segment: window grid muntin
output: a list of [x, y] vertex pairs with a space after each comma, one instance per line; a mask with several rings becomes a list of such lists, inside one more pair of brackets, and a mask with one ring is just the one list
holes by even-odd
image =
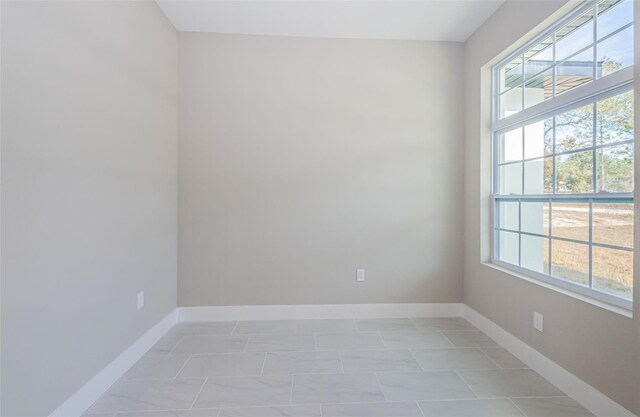
[[[635, 154], [634, 140], [632, 139], [601, 144], [597, 144], [597, 117], [598, 102], [613, 97], [624, 94], [633, 90], [633, 83], [626, 83], [613, 89], [584, 99], [549, 113], [545, 113], [533, 119], [526, 120], [517, 125], [512, 125], [494, 132], [493, 139], [493, 147], [498, 150], [494, 153], [494, 174], [494, 195], [501, 196], [519, 195], [517, 194], [500, 194], [500, 167], [517, 164], [521, 164], [521, 185], [522, 195], [530, 195], [525, 193], [525, 181], [526, 177], [525, 162], [543, 161], [548, 158], [552, 158], [552, 187], [553, 193], [547, 193], [542, 195], [575, 195], [575, 193], [567, 192], [559, 193], [557, 187], [557, 157], [590, 151], [592, 155], [592, 193], [579, 193], [588, 195], [601, 193], [605, 193], [609, 196], [614, 196], [621, 193], [602, 191], [598, 190], [597, 171], [597, 152], [602, 149], [610, 148], [625, 145], [631, 145]], [[592, 105], [591, 145], [556, 153], [557, 143], [557, 116], [585, 106]], [[525, 126], [552, 118], [553, 127], [552, 136], [552, 153], [532, 158], [524, 158], [525, 146]], [[501, 154], [499, 148], [501, 144], [500, 136], [518, 129], [521, 131], [521, 159], [508, 161], [500, 162]]]
[[[492, 234], [492, 260], [495, 264], [592, 298], [628, 309], [632, 307], [632, 301], [612, 292], [606, 292], [594, 286], [593, 247], [600, 247], [633, 253], [633, 248], [593, 242], [593, 221], [594, 203], [608, 202], [633, 204], [633, 193], [593, 193], [583, 194], [557, 193], [556, 160], [558, 156], [583, 151], [592, 151], [593, 191], [598, 187], [596, 152], [609, 146], [598, 145], [596, 132], [597, 104], [593, 104], [592, 146], [556, 153], [556, 120], [554, 116], [589, 103], [594, 103], [633, 89], [633, 66], [624, 68], [617, 75], [609, 74], [596, 79], [596, 65], [594, 60], [593, 68], [594, 76], [590, 82], [572, 89], [571, 95], [558, 100], [555, 89], [556, 70], [557, 66], [555, 48], [556, 41], [555, 34], [558, 29], [592, 6], [593, 1], [578, 8], [575, 12], [558, 22], [549, 30], [539, 36], [503, 62], [513, 61], [515, 56], [522, 55], [522, 83], [512, 88], [522, 88], [522, 112], [526, 109], [524, 101], [525, 73], [525, 60], [523, 51], [525, 52], [553, 34], [553, 95], [541, 103], [530, 106], [535, 108], [520, 115], [514, 114], [500, 118], [500, 107], [499, 96], [510, 90], [500, 92], [498, 87], [493, 89], [493, 122], [501, 127], [492, 129], [493, 163], [492, 175], [493, 193], [491, 208]], [[553, 237], [553, 208], [554, 202], [572, 201], [588, 202], [589, 218], [589, 243], [577, 239], [574, 243], [587, 244], [589, 249], [589, 283], [587, 287], [571, 281], [555, 277], [551, 274], [553, 266], [553, 241], [572, 241], [572, 239]], [[526, 161], [543, 160], [550, 157], [552, 162], [552, 193], [533, 195], [498, 195], [498, 171], [500, 166], [521, 163], [523, 172], [522, 176], [524, 181]], [[552, 116], [553, 129], [551, 153], [525, 159], [524, 136], [524, 126], [543, 120]], [[522, 268], [522, 235], [529, 235], [548, 240], [548, 268], [544, 273]], [[547, 202], [549, 208], [548, 227], [548, 235], [522, 232], [522, 202], [537, 201]], [[523, 128], [522, 160], [498, 163], [498, 135], [519, 128]], [[507, 229], [494, 228], [498, 221], [498, 201], [514, 201], [518, 201], [518, 231]], [[499, 260], [500, 238], [500, 231], [507, 233], [518, 233], [518, 265], [509, 264]], [[595, 57], [597, 53], [597, 45], [633, 25], [633, 21], [618, 28], [601, 39], [597, 39], [597, 17], [599, 13], [597, 7], [594, 11], [594, 32], [592, 44], [573, 54], [578, 54], [591, 47]], [[633, 145], [633, 139], [607, 144], [612, 146]], [[495, 66], [493, 76], [495, 87], [499, 74], [500, 66]], [[530, 77], [532, 79], [550, 69], [546, 68]]]
[[[594, 100], [601, 101], [624, 93], [633, 90], [633, 66], [619, 71], [625, 73], [623, 79], [612, 86], [606, 86], [590, 94], [581, 94], [579, 98], [572, 100], [565, 104], [553, 106], [554, 101], [565, 101], [560, 99], [561, 95], [537, 104], [528, 109], [533, 111], [533, 114], [519, 114], [524, 112], [520, 112], [503, 119], [495, 120], [492, 129], [493, 133], [501, 134], [548, 118], [562, 114], [594, 102]], [[616, 77], [615, 73], [599, 79], [593, 83], [586, 84], [570, 91], [572, 93], [581, 93], [582, 89], [586, 87], [591, 87], [591, 84], [597, 85]], [[551, 107], [549, 110], [541, 110], [537, 108], [538, 106]], [[499, 111], [499, 107], [496, 103], [495, 112]], [[495, 104], [498, 100], [493, 100]]]
[[592, 300], [596, 300], [614, 306], [619, 307], [627, 311], [632, 310], [633, 304], [631, 300], [622, 298], [610, 293], [604, 292], [596, 287], [592, 289], [578, 284], [574, 282], [558, 278], [542, 273], [504, 262], [498, 259], [494, 259], [491, 263], [497, 266], [521, 275], [527, 279], [532, 279], [536, 281], [552, 285], [554, 287], [570, 291], [571, 293], [586, 297]]
[[[525, 64], [525, 54], [533, 48], [548, 38], [553, 37], [552, 52], [553, 57], [551, 66], [553, 70], [552, 79], [552, 94], [550, 98], [541, 102], [545, 102], [582, 86], [590, 84], [597, 80], [605, 78], [614, 73], [597, 78], [597, 45], [634, 25], [634, 20], [616, 29], [601, 39], [597, 39], [597, 31], [600, 2], [596, 0], [589, 0], [566, 16], [555, 23], [555, 24], [496, 65], [493, 70], [494, 74], [493, 79], [494, 83], [493, 94], [494, 99], [493, 116], [494, 121], [501, 120], [509, 116], [502, 116], [502, 102], [500, 98], [506, 93], [516, 88], [521, 88], [521, 108], [516, 114], [526, 109], [524, 89], [526, 83]], [[594, 9], [592, 19], [593, 29], [592, 42], [588, 45], [566, 57], [562, 61], [557, 62], [556, 46], [558, 41], [557, 33], [567, 25], [590, 9]], [[558, 94], [556, 88], [557, 66], [589, 48], [593, 48], [592, 79], [588, 82], [584, 83], [577, 87], [568, 89]], [[501, 70], [511, 63], [520, 58], [521, 74], [521, 82], [515, 86], [501, 91], [498, 82]], [[529, 79], [532, 79], [550, 68], [537, 73]], [[605, 12], [612, 6], [606, 7]], [[628, 68], [628, 66], [620, 70]]]
[[518, 160], [499, 162], [495, 165], [500, 166], [511, 165], [519, 163], [528, 162], [550, 158], [558, 156], [563, 156], [570, 155], [576, 153], [594, 150], [599, 150], [604, 148], [615, 147], [622, 145], [634, 145], [634, 140], [630, 139], [631, 140], [627, 140], [598, 145], [579, 148], [574, 149], [557, 153], [548, 154], [544, 156], [540, 156]]
[[[589, 244], [588, 248], [589, 254], [589, 288], [593, 289], [593, 249], [594, 245], [593, 238], [593, 199], [589, 199], [589, 218], [588, 222], [589, 226], [588, 232], [589, 236]], [[594, 178], [595, 176], [596, 169], [594, 164]], [[553, 254], [550, 254], [550, 260]], [[594, 27], [598, 27], [595, 24]], [[597, 9], [596, 12], [597, 15]], [[595, 182], [594, 185], [595, 188]]]
[[[522, 267], [522, 235], [548, 239], [548, 263], [545, 275], [552, 280], [558, 280], [564, 284], [569, 283], [574, 286], [580, 286], [587, 290], [606, 295], [610, 302], [621, 306], [628, 307], [631, 300], [602, 290], [594, 287], [593, 260], [593, 247], [597, 247], [634, 253], [634, 248], [598, 242], [593, 242], [593, 203], [629, 204], [633, 204], [634, 200], [632, 197], [614, 197], [610, 196], [591, 198], [581, 198], [573, 196], [566, 198], [557, 198], [553, 196], [542, 198], [538, 196], [529, 198], [527, 196], [509, 197], [493, 196], [495, 217], [493, 233], [495, 241], [495, 261], [508, 267], [515, 266], [528, 273], [541, 274], [541, 273]], [[588, 285], [583, 285], [552, 274], [553, 262], [553, 241], [561, 241], [588, 246], [589, 257], [588, 266]], [[553, 202], [588, 202], [589, 217], [588, 226], [588, 241], [558, 236], [554, 236], [553, 229]], [[549, 208], [548, 229], [548, 234], [529, 232], [522, 230], [522, 202], [534, 202], [547, 203]], [[512, 264], [501, 259], [499, 239], [500, 232], [512, 233], [518, 235], [518, 265]], [[500, 202], [518, 202], [518, 230], [500, 227]]]
[[[604, 243], [597, 242], [590, 240], [583, 240], [564, 237], [551, 235], [541, 234], [533, 232], [521, 231], [505, 228], [496, 227], [494, 230], [499, 231], [508, 232], [525, 235], [544, 238], [549, 238], [555, 240], [564, 241], [574, 243], [589, 245], [611, 249], [633, 252], [633, 248], [623, 246]], [[589, 230], [592, 234], [593, 227], [590, 227]], [[590, 216], [593, 214], [590, 212]], [[592, 237], [588, 238], [592, 240]]]

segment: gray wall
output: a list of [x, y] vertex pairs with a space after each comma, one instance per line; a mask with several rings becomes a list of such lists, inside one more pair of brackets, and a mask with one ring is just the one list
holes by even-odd
[[[2, 150], [2, 308], [2, 416], [46, 416], [176, 306], [177, 186], [177, 34], [154, 2], [2, 2]], [[145, 290], [146, 307], [136, 312], [136, 293]]]
[[[461, 302], [461, 216], [462, 186], [461, 109], [462, 45], [457, 43], [313, 39], [183, 33], [179, 35], [180, 134], [179, 143], [179, 306], [216, 305], [429, 302]], [[358, 267], [367, 269], [367, 283], [355, 283], [355, 272]]]
[[[2, 3], [2, 271], [2, 415], [47, 415], [176, 305], [177, 177], [180, 184], [179, 305], [206, 305], [410, 302], [460, 302], [466, 303], [626, 407], [638, 413], [640, 323], [483, 265], [487, 255], [489, 144], [486, 132], [489, 107], [488, 72], [484, 65], [557, 10], [563, 2], [508, 2], [464, 45], [450, 43], [305, 39], [204, 34], [180, 34], [180, 169], [177, 173], [177, 35], [153, 2]], [[545, 333], [537, 333], [530, 326], [534, 309], [545, 314]], [[134, 296], [142, 289], [146, 294], [146, 307], [137, 313]], [[355, 283], [355, 268], [367, 268], [367, 283]], [[464, 242], [464, 287], [461, 259]]]
[[[636, 291], [636, 319], [632, 319], [513, 276], [484, 264], [489, 258], [490, 160], [490, 137], [488, 133], [490, 117], [490, 67], [485, 65], [565, 5], [563, 1], [512, 1], [504, 4], [465, 44], [465, 168], [464, 227], [465, 233], [464, 302], [540, 352], [635, 413], [640, 413], [639, 395], [640, 389], [640, 334], [638, 298]], [[532, 326], [534, 310], [543, 313], [545, 320], [544, 333], [536, 332]], [[636, 45], [636, 72], [639, 66], [639, 41]], [[636, 232], [635, 247], [640, 247], [640, 233]], [[636, 272], [635, 290], [640, 287]], [[638, 28], [636, 24], [636, 39], [640, 39]], [[636, 104], [640, 101], [636, 88]]]

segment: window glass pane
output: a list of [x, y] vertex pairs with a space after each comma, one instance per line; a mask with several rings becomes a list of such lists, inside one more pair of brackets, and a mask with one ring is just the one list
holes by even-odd
[[503, 92], [509, 90], [522, 84], [523, 80], [523, 74], [522, 57], [520, 56], [515, 58], [510, 62], [500, 69], [499, 73], [500, 83], [500, 92]]
[[596, 134], [597, 144], [600, 145], [624, 141], [633, 140], [633, 109], [634, 103], [633, 94], [633, 90], [597, 102], [596, 121]]
[[523, 145], [522, 128], [519, 128], [499, 135], [499, 158], [500, 162], [505, 162], [522, 160], [523, 150]]
[[527, 233], [544, 234], [548, 234], [548, 202], [522, 202], [521, 205], [522, 231]]
[[499, 167], [499, 182], [498, 186], [499, 190], [499, 194], [507, 195], [510, 194], [522, 194], [522, 163], [513, 163], [511, 164], [503, 165]]
[[583, 148], [591, 147], [593, 144], [593, 104], [587, 105], [555, 116], [556, 153], [560, 153]]
[[548, 252], [549, 246], [547, 238], [525, 235], [521, 235], [521, 249], [522, 253], [521, 260], [521, 266], [530, 270], [546, 274], [549, 272], [548, 259], [549, 259]]
[[501, 94], [499, 100], [499, 106], [500, 110], [499, 117], [503, 118], [518, 112], [522, 110], [523, 92], [522, 83], [520, 85], [509, 90]]
[[634, 219], [633, 210], [633, 204], [623, 203], [594, 203], [592, 216], [593, 226], [593, 240], [594, 242], [633, 248], [633, 223]]
[[553, 159], [552, 157], [540, 159], [532, 160], [524, 162], [524, 194], [540, 194], [553, 193]]
[[524, 148], [524, 158], [527, 159], [540, 157], [552, 154], [553, 150], [553, 118], [549, 118], [544, 120], [525, 126], [524, 135], [525, 135]]
[[502, 229], [507, 229], [517, 231], [519, 230], [519, 203], [516, 201], [499, 201], [498, 204], [498, 227]]
[[594, 63], [593, 48], [589, 48], [573, 56], [558, 64], [556, 71], [556, 95], [559, 95], [567, 91], [593, 80], [594, 72]]
[[524, 108], [527, 108], [542, 102], [553, 95], [553, 69], [549, 69], [541, 73], [525, 80], [524, 101]]
[[[606, 97], [607, 91], [598, 79], [634, 65], [634, 0], [597, 0], [586, 4], [587, 10], [555, 27], [551, 36], [522, 52], [510, 62], [498, 68], [494, 92], [496, 119], [502, 119], [534, 107], [541, 109], [533, 117], [547, 117], [539, 121], [524, 114], [511, 117], [509, 132], [495, 136], [495, 160], [494, 164], [496, 204], [494, 240], [496, 259], [592, 289], [592, 295], [607, 293], [631, 300], [633, 275], [634, 209], [633, 199], [627, 197], [634, 189], [634, 91], [596, 100], [590, 97]], [[581, 103], [579, 108], [571, 109], [571, 103]], [[551, 106], [545, 111], [541, 102]], [[588, 92], [590, 87], [602, 90]], [[560, 95], [572, 90], [566, 97]]]
[[532, 75], [540, 72], [545, 69], [550, 68], [553, 64], [553, 35], [543, 41], [527, 50], [524, 54], [525, 64], [525, 75], [528, 79]]
[[600, 77], [608, 75], [633, 64], [633, 25], [607, 39], [600, 41], [597, 45], [597, 76]]
[[516, 265], [519, 265], [519, 243], [518, 234], [516, 233], [502, 231], [498, 231], [498, 259], [505, 262]]
[[573, 243], [554, 239], [552, 242], [552, 262], [551, 271], [553, 276], [571, 281], [583, 285], [588, 285], [589, 281], [589, 246], [586, 244]]
[[593, 193], [593, 151], [584, 151], [563, 155], [556, 157], [556, 193]]
[[628, 299], [632, 299], [633, 279], [633, 252], [606, 248], [595, 246], [593, 248], [593, 287], [604, 292], [612, 294]]
[[554, 202], [552, 205], [552, 236], [587, 241], [589, 240], [589, 203], [564, 203]]
[[627, 0], [621, 1], [613, 0], [601, 0], [598, 4], [597, 35], [599, 40], [627, 24], [631, 23], [633, 19], [633, 0]]
[[615, 192], [633, 192], [633, 143], [625, 144], [598, 149], [596, 153], [597, 174], [597, 181], [598, 191]]
[[575, 19], [556, 32], [556, 60], [559, 61], [563, 60], [593, 43], [593, 8], [590, 8]]

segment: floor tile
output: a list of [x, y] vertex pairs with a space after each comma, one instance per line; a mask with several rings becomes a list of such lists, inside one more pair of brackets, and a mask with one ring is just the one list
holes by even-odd
[[160, 339], [147, 353], [147, 355], [164, 355], [169, 354], [176, 345], [181, 341], [182, 337], [175, 336], [169, 337], [171, 336], [165, 336]]
[[115, 417], [217, 417], [219, 413], [220, 409], [209, 409], [205, 410], [185, 410], [165, 411], [143, 412], [133, 412], [117, 413]]
[[446, 348], [444, 349], [426, 349], [413, 351], [416, 359], [424, 371], [433, 370], [438, 370], [479, 369], [493, 369], [499, 367], [478, 348]]
[[421, 402], [419, 403], [425, 417], [521, 417], [525, 416], [507, 399], [481, 399], [479, 400], [465, 400], [435, 401]]
[[350, 402], [374, 402], [385, 401], [385, 398], [376, 379], [375, 374], [331, 374], [329, 375], [294, 375], [292, 394], [293, 404], [349, 403]]
[[193, 408], [238, 407], [265, 406], [274, 406], [289, 405], [291, 393], [291, 376], [275, 376], [214, 378], [208, 379], [196, 401]]
[[406, 332], [382, 332], [380, 334], [386, 347], [390, 349], [415, 349], [424, 348], [447, 347], [453, 347], [454, 345], [441, 332], [425, 332], [410, 331]]
[[195, 354], [218, 353], [226, 353], [243, 352], [248, 340], [248, 336], [239, 335], [235, 336], [185, 336], [173, 350], [172, 354]]
[[236, 322], [190, 322], [186, 323], [180, 323], [174, 326], [168, 333], [169, 336], [186, 336], [209, 335], [230, 335], [236, 326]]
[[523, 362], [518, 359], [504, 348], [497, 347], [495, 348], [482, 348], [483, 352], [499, 365], [501, 368], [510, 369], [523, 369], [528, 368]]
[[378, 333], [332, 333], [328, 334], [316, 334], [316, 346], [318, 350], [355, 350], [378, 349], [384, 349], [385, 347]]
[[478, 330], [473, 325], [463, 318], [455, 317], [444, 317], [442, 318], [415, 318], [411, 319], [416, 326], [421, 330], [431, 331], [446, 330]]
[[564, 395], [561, 391], [532, 370], [527, 369], [523, 370], [518, 369], [510, 370], [501, 370], [467, 371], [459, 371], [459, 375], [464, 379], [478, 396], [483, 397], [521, 397], [560, 396]]
[[331, 319], [328, 320], [302, 320], [297, 322], [297, 329], [298, 333], [335, 333], [352, 332], [356, 331], [355, 320]]
[[175, 377], [186, 362], [189, 356], [163, 355], [161, 356], [145, 356], [138, 361], [123, 377], [123, 379], [156, 378], [171, 378]]
[[358, 331], [375, 331], [379, 332], [384, 331], [402, 331], [417, 330], [416, 326], [408, 319], [401, 319], [368, 319], [356, 320], [356, 323]]
[[231, 354], [220, 354], [201, 356], [192, 356], [181, 371], [178, 377], [207, 377], [230, 376], [246, 376], [250, 375], [257, 376], [261, 374], [265, 358], [265, 354], [261, 353], [233, 353]]
[[293, 320], [275, 320], [273, 321], [243, 321], [239, 322], [233, 334], [292, 334], [297, 332], [297, 322]]
[[244, 408], [226, 409], [222, 410], [220, 417], [321, 417], [321, 411], [320, 406], [295, 406], [273, 407], [260, 407]]
[[593, 417], [594, 415], [572, 399], [568, 397], [558, 397], [554, 398], [519, 398], [511, 400], [529, 417]]
[[388, 371], [421, 371], [420, 367], [409, 350], [373, 350], [369, 351], [348, 351], [341, 353], [342, 360], [345, 372], [365, 372]]
[[263, 374], [285, 374], [308, 373], [342, 373], [342, 366], [339, 353], [330, 351], [313, 351], [311, 352], [288, 352], [268, 353], [263, 372]]
[[180, 323], [164, 337], [93, 405], [83, 417], [219, 417], [308, 417], [525, 417], [594, 417], [590, 413], [462, 318], [438, 318], [343, 320], [299, 320]]
[[159, 379], [157, 380], [124, 380], [116, 383], [90, 408], [89, 413], [104, 412], [133, 411], [146, 411], [180, 409], [187, 409], [191, 406], [205, 379]]
[[288, 351], [308, 351], [315, 350], [315, 344], [314, 335], [310, 334], [295, 334], [281, 335], [259, 334], [249, 336], [249, 340], [245, 350], [248, 352], [265, 352]]
[[499, 345], [485, 334], [479, 331], [446, 331], [442, 333], [457, 347], [498, 347]]
[[462, 399], [465, 398], [477, 398], [474, 394], [459, 376], [455, 372], [443, 371], [437, 371], [433, 372], [399, 372], [379, 373], [378, 376], [385, 396], [388, 401], [429, 400]]
[[421, 411], [418, 407], [416, 402], [389, 402], [385, 403], [373, 403], [322, 405], [323, 417], [422, 417]]

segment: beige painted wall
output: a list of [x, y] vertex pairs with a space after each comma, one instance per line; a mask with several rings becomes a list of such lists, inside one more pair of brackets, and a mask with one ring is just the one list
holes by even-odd
[[[464, 302], [634, 412], [640, 413], [640, 323], [480, 264], [486, 254], [489, 161], [487, 136], [488, 73], [481, 68], [558, 9], [563, 2], [508, 2], [464, 45], [450, 43], [304, 39], [203, 34], [180, 34], [179, 305], [288, 304], [462, 301], [462, 221], [464, 217]], [[152, 2], [35, 3], [2, 2], [2, 415], [47, 415], [176, 305], [176, 69], [176, 33]], [[546, 315], [544, 334], [530, 328], [534, 309]], [[135, 293], [146, 290], [146, 308], [135, 311]], [[367, 268], [367, 283], [355, 283], [355, 268]]]
[[[2, 97], [2, 283], [2, 416], [46, 416], [176, 306], [177, 186], [177, 34], [154, 2], [2, 2]], [[136, 311], [136, 293], [144, 289], [147, 303], [141, 312]]]
[[[462, 45], [455, 43], [313, 39], [183, 33], [179, 35], [180, 134], [179, 145], [179, 306], [215, 305], [440, 302], [461, 302], [461, 204], [462, 190], [461, 107]], [[367, 282], [355, 283], [356, 268], [367, 268]]]
[[[488, 259], [490, 190], [490, 138], [488, 134], [490, 115], [490, 70], [485, 65], [516, 42], [525, 40], [536, 32], [535, 27], [565, 6], [565, 1], [508, 1], [465, 43], [465, 170], [464, 227], [465, 233], [464, 302], [540, 352], [635, 413], [640, 413], [640, 329], [637, 308], [634, 320], [519, 278], [483, 264]], [[534, 310], [543, 313], [545, 320], [544, 333], [536, 332], [532, 326]], [[640, 247], [640, 233], [636, 232], [636, 247]], [[638, 65], [638, 42], [636, 46], [636, 72]], [[637, 273], [635, 287], [640, 287]], [[636, 103], [640, 102], [636, 88]]]

